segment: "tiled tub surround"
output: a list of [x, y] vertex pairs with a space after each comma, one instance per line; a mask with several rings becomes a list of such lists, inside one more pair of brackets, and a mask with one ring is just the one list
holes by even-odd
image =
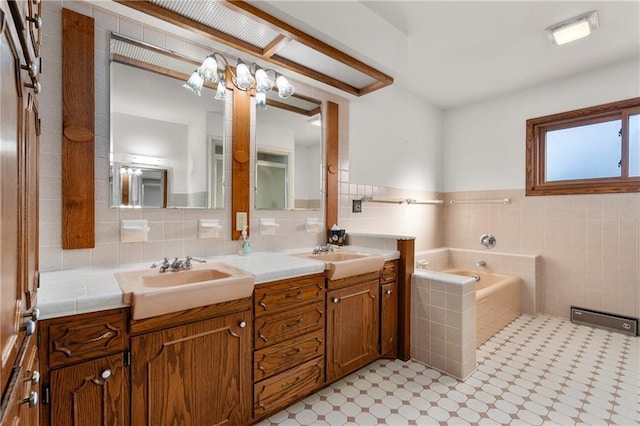
[[[541, 298], [542, 291], [541, 274], [541, 257], [536, 255], [515, 254], [495, 252], [491, 250], [470, 250], [454, 248], [440, 248], [431, 250], [420, 251], [415, 253], [415, 269], [426, 269], [440, 271], [447, 268], [459, 268], [514, 275], [521, 277], [523, 282], [521, 297], [521, 306], [523, 314], [536, 315], [542, 311]], [[487, 266], [481, 267], [476, 264], [483, 260]], [[478, 242], [480, 237], [478, 234]]]
[[416, 270], [412, 276], [411, 333], [411, 358], [462, 380], [466, 379], [476, 369], [476, 282], [474, 278], [426, 270]]
[[[478, 249], [480, 236], [487, 232], [497, 238], [497, 246], [492, 250], [517, 254], [538, 253], [543, 261], [539, 266], [537, 304], [538, 312], [568, 318], [571, 305], [633, 317], [640, 317], [640, 209], [640, 193], [525, 197], [523, 188], [505, 190], [454, 192], [446, 193], [443, 207], [444, 229], [443, 247], [455, 247], [461, 249]], [[448, 204], [449, 199], [497, 199], [510, 198], [512, 204]]]

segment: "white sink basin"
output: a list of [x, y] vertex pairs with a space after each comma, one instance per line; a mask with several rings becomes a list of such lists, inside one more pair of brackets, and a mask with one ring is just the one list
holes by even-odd
[[248, 297], [252, 295], [254, 284], [254, 276], [243, 270], [221, 262], [193, 265], [193, 269], [184, 271], [159, 273], [157, 269], [115, 273], [115, 277], [123, 292], [125, 303], [132, 305], [132, 319], [142, 319], [164, 314]]
[[325, 264], [325, 273], [327, 278], [331, 280], [336, 280], [353, 276], [379, 271], [383, 268], [384, 262], [384, 258], [378, 255], [361, 252], [342, 251], [334, 252], [314, 254], [310, 254], [300, 255], [306, 258], [326, 263]]

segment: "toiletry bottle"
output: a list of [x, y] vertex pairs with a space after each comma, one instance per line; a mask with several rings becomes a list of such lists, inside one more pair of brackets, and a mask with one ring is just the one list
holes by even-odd
[[241, 233], [241, 254], [245, 255], [249, 254], [251, 250], [250, 246], [250, 242], [247, 235], [247, 228], [245, 225], [245, 227]]

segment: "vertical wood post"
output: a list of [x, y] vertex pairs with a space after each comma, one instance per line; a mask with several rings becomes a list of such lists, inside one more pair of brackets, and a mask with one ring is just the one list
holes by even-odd
[[63, 29], [62, 50], [62, 76], [63, 130], [62, 153], [62, 243], [63, 249], [93, 248], [95, 244], [95, 180], [94, 93], [94, 19], [66, 9], [62, 10]]
[[[326, 149], [326, 184], [325, 197], [326, 209], [325, 213], [326, 221], [326, 229], [329, 230], [333, 224], [337, 224], [338, 220], [338, 196], [339, 150], [339, 105], [329, 101], [327, 104], [326, 119], [327, 144]], [[325, 242], [327, 236], [325, 234]]]

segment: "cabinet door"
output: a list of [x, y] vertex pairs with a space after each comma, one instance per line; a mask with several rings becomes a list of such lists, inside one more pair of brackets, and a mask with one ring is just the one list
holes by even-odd
[[379, 306], [378, 301], [379, 281], [375, 280], [337, 290], [330, 291], [327, 295], [327, 383], [337, 379], [369, 363], [378, 358], [379, 318]]
[[17, 34], [11, 22], [10, 13], [6, 2], [2, 2], [0, 10], [0, 97], [1, 101], [0, 114], [0, 349], [1, 369], [0, 376], [2, 384], [0, 392], [4, 390], [16, 359], [18, 347], [19, 314], [21, 310], [22, 288], [20, 273], [21, 264], [20, 247], [20, 215], [19, 146], [23, 107], [22, 92], [22, 83], [20, 79], [20, 48]]
[[118, 354], [50, 371], [50, 424], [58, 426], [74, 426], [81, 425], [85, 426], [124, 425], [127, 412], [127, 395], [124, 377], [123, 354]]
[[24, 305], [23, 309], [30, 310], [35, 306], [36, 295], [38, 283], [38, 248], [39, 244], [38, 231], [38, 218], [39, 202], [38, 179], [40, 121], [37, 101], [33, 93], [28, 93], [25, 114], [25, 123], [24, 170], [23, 174], [25, 195], [24, 200], [24, 213], [23, 218], [24, 230], [22, 242], [24, 246], [23, 255], [25, 259], [23, 263], [24, 267], [23, 291]]
[[191, 425], [248, 424], [251, 413], [251, 319], [250, 310], [168, 329], [131, 338], [132, 363], [131, 376], [132, 426], [158, 425]]
[[398, 305], [397, 282], [380, 285], [381, 293], [381, 325], [380, 330], [381, 352], [382, 355], [395, 358], [397, 353], [397, 335], [398, 313]]

